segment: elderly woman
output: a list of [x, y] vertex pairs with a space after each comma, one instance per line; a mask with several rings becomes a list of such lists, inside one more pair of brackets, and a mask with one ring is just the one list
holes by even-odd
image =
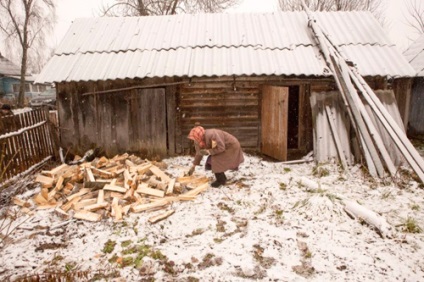
[[237, 170], [239, 166], [244, 160], [243, 152], [239, 142], [234, 136], [224, 131], [217, 129], [205, 129], [200, 126], [196, 126], [189, 133], [188, 138], [194, 141], [196, 153], [192, 166], [189, 171], [190, 176], [195, 170], [195, 166], [199, 165], [204, 155], [209, 155], [208, 159], [206, 162], [206, 169], [211, 169], [217, 179], [210, 185], [213, 187], [218, 187], [226, 183], [225, 171], [230, 170]]

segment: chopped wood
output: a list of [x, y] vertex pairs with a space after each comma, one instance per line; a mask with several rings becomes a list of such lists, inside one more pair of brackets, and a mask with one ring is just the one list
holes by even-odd
[[79, 196], [77, 197], [76, 197], [69, 201], [65, 204], [61, 206], [61, 209], [65, 211], [66, 212], [72, 207], [74, 203], [76, 203], [82, 198]]
[[39, 193], [35, 195], [33, 199], [36, 204], [38, 205], [47, 204], [48, 202], [49, 201], [40, 194], [42, 193]]
[[97, 222], [101, 220], [102, 216], [99, 214], [95, 213], [85, 210], [81, 210], [79, 211], [78, 211], [74, 214], [74, 218], [79, 219], [85, 220], [93, 222]]
[[140, 204], [132, 207], [131, 210], [136, 213], [139, 212], [153, 210], [159, 209], [164, 207], [169, 204], [168, 203], [163, 201], [160, 201], [151, 203], [145, 204]]
[[86, 181], [89, 182], [95, 182], [95, 179], [92, 171], [90, 167], [86, 167], [85, 169], [86, 177]]
[[109, 205], [109, 203], [108, 202], [104, 202], [102, 203], [89, 205], [84, 207], [83, 209], [89, 211], [95, 211], [103, 208], [107, 208]]
[[[195, 188], [189, 193], [181, 195], [182, 188], [178, 179], [170, 176], [160, 169], [161, 164], [154, 165], [148, 161], [132, 155], [126, 154], [109, 159], [102, 157], [91, 162], [83, 162], [78, 165], [61, 165], [49, 171], [45, 171], [37, 176], [36, 180], [43, 187], [40, 192], [33, 197], [33, 201], [37, 205], [35, 210], [53, 208], [56, 215], [67, 220], [73, 213], [76, 220], [100, 221], [104, 215], [112, 216], [114, 221], [119, 221], [130, 212], [148, 212], [162, 209], [174, 202], [194, 200], [198, 194], [207, 189], [208, 178], [204, 177], [190, 177], [183, 179], [185, 185]], [[150, 222], [154, 223], [168, 217], [173, 211], [166, 212], [151, 218]], [[14, 203], [24, 209], [31, 203], [15, 198]], [[173, 196], [165, 197], [165, 193]], [[60, 200], [65, 199], [63, 204]]]
[[[165, 193], [165, 191], [160, 190], [147, 187], [145, 186], [147, 185], [139, 185], [137, 189], [137, 193], [140, 193], [153, 196], [160, 197], [164, 197]], [[143, 184], [145, 184], [144, 182]]]
[[209, 183], [205, 183], [201, 185], [194, 189], [187, 192], [182, 195], [186, 196], [196, 196], [202, 192], [203, 192], [209, 188]]
[[97, 203], [99, 204], [104, 202], [105, 201], [104, 198], [105, 200], [104, 190], [99, 190], [98, 196], [97, 199]]
[[75, 210], [80, 210], [87, 206], [89, 206], [98, 203], [97, 200], [97, 198], [94, 198], [90, 199], [81, 200], [78, 202], [73, 204], [72, 207]]
[[54, 211], [56, 215], [57, 215], [61, 218], [66, 220], [69, 219], [70, 215], [59, 207], [56, 207]]
[[52, 187], [54, 182], [54, 178], [45, 176], [40, 174], [36, 177], [35, 181], [41, 184], [43, 188], [50, 188]]
[[164, 219], [168, 217], [174, 213], [176, 211], [174, 210], [170, 210], [168, 211], [167, 211], [163, 213], [153, 217], [152, 217], [147, 220], [151, 223], [155, 223]]
[[16, 206], [17, 205], [21, 207], [27, 207], [27, 208], [31, 206], [31, 204], [29, 202], [25, 201], [22, 200], [16, 197], [13, 198], [13, 202]]
[[123, 187], [118, 186], [110, 184], [106, 184], [108, 185], [105, 185], [103, 189], [108, 191], [112, 191], [124, 193], [128, 190]]
[[132, 173], [136, 172], [136, 173], [140, 174], [144, 174], [145, 173], [149, 170], [152, 165], [151, 163], [146, 163], [144, 164], [128, 168], [130, 169], [128, 170]]
[[156, 166], [152, 165], [150, 168], [150, 171], [155, 175], [158, 177], [164, 182], [168, 183], [170, 181], [170, 177], [163, 172], [163, 171]]

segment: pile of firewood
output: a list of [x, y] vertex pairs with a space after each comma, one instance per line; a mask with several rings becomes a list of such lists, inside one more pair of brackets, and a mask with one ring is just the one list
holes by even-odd
[[[110, 216], [117, 222], [130, 212], [136, 213], [163, 209], [165, 213], [149, 218], [149, 222], [154, 223], [170, 216], [175, 211], [167, 208], [172, 202], [194, 200], [198, 194], [209, 188], [208, 178], [204, 176], [182, 176], [174, 179], [160, 169], [161, 164], [142, 159], [133, 155], [123, 154], [109, 159], [105, 157], [97, 158], [91, 162], [86, 162], [76, 165], [63, 164], [51, 170], [43, 171], [37, 175], [35, 181], [41, 184], [41, 192], [35, 195], [32, 199], [38, 209], [54, 208], [55, 212], [64, 219], [72, 218], [93, 221], [99, 221], [103, 218]], [[30, 202], [15, 198], [14, 203], [26, 209], [32, 206]]]

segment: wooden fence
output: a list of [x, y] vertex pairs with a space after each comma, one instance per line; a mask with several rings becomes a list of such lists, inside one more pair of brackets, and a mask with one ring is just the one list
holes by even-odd
[[10, 179], [13, 177], [30, 169], [34, 166], [41, 163], [53, 155], [57, 152], [55, 142], [55, 133], [49, 118], [49, 111], [42, 108], [14, 115], [0, 117], [0, 183]]

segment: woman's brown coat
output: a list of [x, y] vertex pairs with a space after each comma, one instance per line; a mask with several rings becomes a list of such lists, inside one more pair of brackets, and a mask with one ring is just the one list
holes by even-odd
[[[239, 141], [232, 135], [224, 131], [217, 129], [206, 129], [204, 138], [205, 140], [206, 148], [205, 149], [209, 150], [211, 157], [211, 162], [212, 172], [215, 173], [225, 172], [227, 170], [236, 170], [239, 166], [244, 160], [243, 152], [240, 145]], [[199, 165], [201, 161], [203, 156], [200, 154], [198, 149], [196, 149], [196, 155], [193, 164], [195, 165]]]

